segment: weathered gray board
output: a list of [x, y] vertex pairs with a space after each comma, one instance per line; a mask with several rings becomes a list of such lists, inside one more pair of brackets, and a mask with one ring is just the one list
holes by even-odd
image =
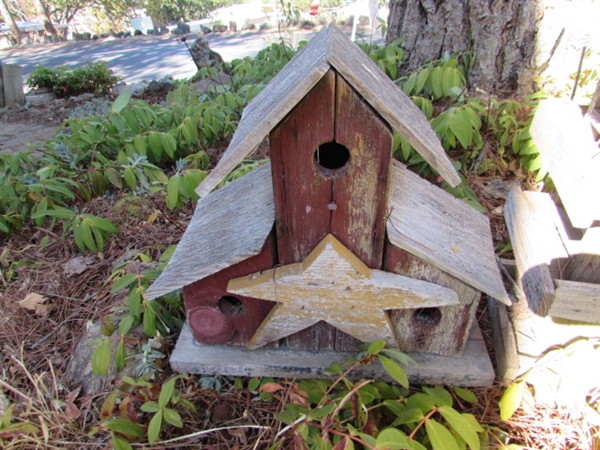
[[[339, 352], [327, 351], [315, 352], [292, 350], [281, 348], [261, 348], [253, 351], [237, 347], [200, 345], [194, 341], [190, 330], [186, 322], [171, 357], [170, 362], [172, 369], [179, 372], [210, 375], [215, 374], [231, 376], [266, 376], [292, 378], [330, 378], [322, 373], [335, 361], [342, 363], [355, 356], [354, 352]], [[405, 367], [410, 382], [414, 384], [433, 384], [478, 387], [492, 386], [495, 375], [479, 327], [475, 322], [461, 358], [420, 353], [411, 355], [418, 364]], [[356, 378], [371, 378], [392, 381], [379, 363], [357, 367], [352, 376]]]
[[25, 101], [22, 78], [22, 67], [17, 65], [3, 64], [0, 63], [0, 107], [6, 107], [11, 108], [18, 104], [19, 105], [24, 105]]

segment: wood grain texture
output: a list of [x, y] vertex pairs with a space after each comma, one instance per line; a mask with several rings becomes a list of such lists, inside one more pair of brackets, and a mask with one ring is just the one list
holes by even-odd
[[460, 184], [460, 178], [423, 113], [414, 104], [377, 66], [360, 48], [349, 40], [334, 24], [320, 31], [302, 51], [297, 54], [255, 99], [246, 107], [239, 125], [227, 150], [215, 168], [198, 187], [196, 191], [200, 197], [204, 197], [216, 187], [222, 179], [244, 159], [303, 98], [331, 67], [335, 68], [384, 119], [392, 127], [396, 128], [435, 169], [452, 185]]
[[445, 306], [458, 303], [458, 298], [454, 291], [435, 284], [377, 270], [370, 269], [336, 239], [329, 234], [308, 256], [303, 262], [287, 265], [257, 274], [231, 280], [227, 288], [229, 292], [251, 297], [277, 301], [278, 305], [271, 311], [249, 343], [248, 348], [254, 349], [308, 327], [322, 320], [363, 342], [371, 342], [382, 338], [391, 346], [396, 345], [389, 317], [385, 311], [389, 309]]
[[592, 129], [582, 116], [581, 111], [577, 105], [569, 101], [557, 99], [544, 99], [539, 105], [530, 129], [530, 132], [543, 159], [544, 165], [550, 174], [571, 221], [576, 228], [589, 228], [594, 220], [600, 220], [600, 157], [597, 156], [598, 148], [594, 143]]
[[321, 175], [314, 160], [314, 153], [318, 145], [334, 140], [335, 72], [329, 71], [311, 91], [270, 135], [271, 161], [279, 261], [280, 265], [302, 261], [329, 232], [332, 211], [327, 207], [331, 200], [331, 180]]
[[566, 266], [562, 272], [561, 278], [566, 280], [577, 281], [588, 283], [600, 283], [600, 227], [595, 227], [587, 230], [581, 240], [567, 242], [568, 249], [571, 256]]
[[[229, 376], [297, 378], [331, 378], [323, 372], [334, 362], [343, 362], [356, 356], [357, 352], [291, 350], [284, 348], [262, 348], [250, 351], [237, 347], [199, 345], [194, 341], [186, 322], [169, 361], [173, 370], [179, 372], [209, 375], [214, 374]], [[410, 354], [417, 364], [405, 368], [411, 384], [447, 385], [478, 387], [492, 386], [494, 379], [494, 372], [480, 331], [475, 323], [462, 357], [447, 357], [428, 354]], [[359, 366], [348, 375], [352, 379], [381, 379], [389, 382], [393, 381], [378, 362], [370, 365]]]
[[[275, 306], [274, 302], [241, 296], [232, 296], [227, 291], [227, 286], [230, 279], [269, 269], [276, 265], [275, 237], [273, 231], [266, 241], [260, 253], [209, 276], [184, 287], [183, 294], [187, 318], [194, 338], [199, 342], [205, 344], [221, 344], [246, 346], [271, 309]], [[216, 320], [227, 324], [227, 333], [218, 334], [218, 326], [211, 327], [211, 322]]]
[[552, 210], [556, 209], [548, 194], [531, 192], [523, 192], [518, 185], [514, 185], [510, 188], [504, 210], [505, 219], [511, 240], [522, 287], [532, 310], [543, 316], [547, 315], [555, 295], [555, 289], [552, 275], [549, 267], [553, 260], [559, 258], [567, 258], [568, 254], [554, 224]]
[[519, 376], [522, 372], [520, 365], [514, 328], [508, 314], [507, 307], [487, 295], [489, 320], [492, 328], [492, 332], [494, 351], [496, 358], [497, 372], [499, 380], [503, 382], [510, 382]]
[[465, 283], [403, 250], [399, 249], [388, 243], [385, 254], [384, 270], [416, 279], [430, 282], [453, 290], [458, 295], [458, 304], [440, 307], [436, 309], [422, 309], [426, 306], [419, 306], [415, 308], [394, 310], [389, 312], [399, 349], [408, 352], [423, 352], [449, 356], [458, 355], [464, 350], [471, 325], [474, 319], [478, 304], [481, 296], [481, 292], [469, 286]]
[[144, 294], [145, 298], [149, 300], [168, 293], [206, 277], [255, 255], [260, 252], [274, 224], [273, 191], [269, 164], [265, 164], [248, 174], [222, 188], [198, 202], [194, 215], [170, 261], [162, 273]]
[[594, 323], [600, 323], [600, 285], [596, 284], [562, 280], [555, 280], [557, 286], [555, 299], [549, 310], [549, 316], [556, 317], [583, 322]]
[[387, 230], [389, 240], [393, 245], [454, 276], [465, 283], [490, 295], [506, 304], [510, 304], [495, 259], [489, 222], [486, 216], [410, 171], [397, 161], [392, 161], [390, 176], [390, 185]]
[[335, 126], [335, 141], [349, 149], [350, 159], [343, 173], [332, 178], [332, 201], [336, 209], [331, 211], [331, 219], [330, 232], [335, 236], [370, 268], [375, 269], [381, 268], [385, 235], [385, 218], [387, 207], [389, 173], [392, 145], [392, 132], [372, 108], [363, 100], [341, 76], [337, 75], [336, 79]]

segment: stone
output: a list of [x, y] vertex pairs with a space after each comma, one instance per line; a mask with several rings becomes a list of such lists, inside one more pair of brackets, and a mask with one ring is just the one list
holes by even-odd
[[190, 53], [198, 69], [205, 67], [209, 67], [214, 65], [223, 63], [223, 58], [218, 53], [211, 50], [208, 41], [204, 37], [200, 36], [194, 42], [190, 48]]
[[47, 92], [47, 93], [27, 95], [25, 99], [28, 103], [35, 106], [45, 104], [55, 100], [57, 95], [52, 92]]
[[231, 85], [232, 79], [228, 74], [222, 72], [218, 72], [218, 73], [215, 77], [207, 78], [198, 81], [192, 84], [193, 88], [199, 93], [205, 93], [211, 86], [216, 85]]
[[[135, 377], [135, 363], [129, 359], [123, 371], [118, 373], [111, 362], [107, 376], [95, 376], [92, 371], [92, 367], [91, 363], [93, 351], [102, 339], [109, 339], [101, 333], [101, 322], [95, 322], [88, 329], [86, 333], [77, 344], [65, 371], [64, 378], [65, 383], [74, 389], [81, 386], [82, 395], [92, 395], [110, 390], [110, 385], [115, 379], [127, 376]], [[128, 334], [128, 337], [142, 337], [143, 333], [140, 327], [131, 330]], [[111, 358], [115, 353], [118, 340], [113, 337], [111, 344]]]

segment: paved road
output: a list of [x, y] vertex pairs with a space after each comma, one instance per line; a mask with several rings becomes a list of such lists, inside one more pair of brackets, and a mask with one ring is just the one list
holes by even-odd
[[[128, 84], [146, 80], [159, 79], [169, 75], [177, 79], [188, 78], [196, 72], [196, 67], [191, 58], [185, 45], [172, 35], [164, 36], [133, 37], [131, 38], [31, 46], [0, 51], [0, 60], [7, 64], [17, 64], [23, 66], [24, 78], [33, 71], [36, 65], [40, 64], [51, 67], [66, 64], [72, 67], [92, 61], [105, 60], [117, 75], [123, 76]], [[206, 36], [212, 49], [218, 52], [227, 61], [237, 58], [254, 55], [263, 48], [279, 39], [278, 33], [263, 33], [259, 31], [246, 31], [221, 35], [213, 34]], [[310, 39], [317, 33], [313, 31], [295, 31], [284, 35], [294, 44], [303, 39]], [[362, 33], [367, 40], [369, 31], [363, 28]], [[188, 45], [192, 44], [195, 37], [189, 36]]]

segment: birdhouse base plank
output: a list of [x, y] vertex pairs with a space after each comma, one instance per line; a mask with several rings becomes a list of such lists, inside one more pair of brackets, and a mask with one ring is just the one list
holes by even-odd
[[[356, 352], [325, 351], [306, 351], [281, 348], [262, 348], [252, 351], [240, 348], [214, 345], [202, 345], [194, 341], [187, 322], [184, 326], [170, 360], [171, 368], [177, 372], [210, 375], [292, 378], [331, 378], [323, 373], [333, 361], [343, 362], [356, 356]], [[493, 384], [495, 374], [478, 325], [474, 323], [462, 357], [452, 357], [421, 353], [409, 353], [418, 365], [411, 365], [405, 368], [411, 384], [426, 384], [477, 387], [487, 387]], [[368, 378], [392, 381], [378, 362], [371, 365], [358, 367], [351, 373], [351, 378]]]

